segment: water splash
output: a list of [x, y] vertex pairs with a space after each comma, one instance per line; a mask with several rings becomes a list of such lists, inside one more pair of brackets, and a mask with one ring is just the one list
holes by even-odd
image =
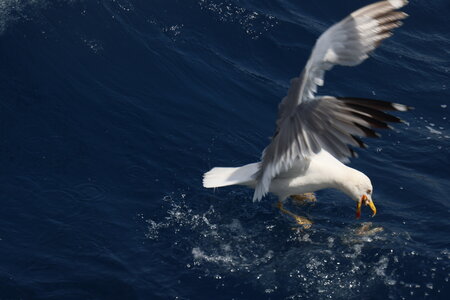
[[212, 205], [203, 212], [197, 211], [188, 204], [187, 196], [176, 197], [172, 195], [163, 198], [167, 206], [165, 219], [160, 221], [150, 219], [146, 221], [148, 226], [147, 239], [158, 240], [166, 237], [168, 232], [181, 233], [190, 237], [178, 240], [180, 247], [190, 249], [191, 259], [186, 265], [188, 270], [195, 270], [204, 276], [223, 281], [231, 276], [250, 284], [263, 293], [277, 295], [283, 295], [291, 299], [299, 299], [306, 296], [323, 299], [351, 298], [362, 293], [368, 293], [376, 289], [383, 289], [382, 298], [398, 298], [412, 294], [425, 297], [438, 293], [434, 281], [425, 286], [405, 278], [402, 269], [405, 265], [416, 264], [421, 276], [432, 278], [436, 272], [431, 265], [438, 265], [434, 261], [436, 256], [441, 260], [449, 258], [449, 252], [441, 253], [433, 257], [430, 254], [404, 250], [413, 243], [408, 232], [396, 232], [368, 223], [361, 226], [348, 226], [338, 228], [316, 225], [310, 230], [295, 228], [283, 218], [261, 219], [257, 218], [248, 220], [244, 213], [234, 214], [230, 219], [219, 202], [216, 207]]
[[201, 9], [211, 11], [219, 21], [226, 23], [238, 23], [245, 32], [248, 35], [253, 39], [257, 39], [272, 28], [278, 23], [273, 15], [266, 15], [259, 12], [250, 10], [235, 4], [230, 1], [218, 2], [210, 0], [200, 0], [199, 3]]

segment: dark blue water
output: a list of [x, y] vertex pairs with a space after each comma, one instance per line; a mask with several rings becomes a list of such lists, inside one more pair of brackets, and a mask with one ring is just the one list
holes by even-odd
[[[407, 123], [396, 126], [394, 131], [383, 133], [383, 139], [366, 141], [371, 148], [359, 152], [360, 157], [351, 164], [371, 177], [379, 215], [372, 219], [366, 209], [361, 220], [354, 220], [354, 202], [337, 191], [320, 191], [315, 205], [288, 205], [293, 211], [311, 218], [315, 225], [309, 230], [299, 230], [294, 221], [276, 210], [273, 196], [252, 204], [252, 191], [235, 187], [207, 190], [202, 188], [201, 175], [213, 166], [237, 166], [256, 161], [273, 131], [277, 105], [287, 90], [289, 79], [299, 74], [318, 35], [329, 26], [369, 1], [219, 0], [60, 0], [0, 0], [0, 299], [448, 299], [450, 263], [449, 179], [450, 157], [450, 45], [449, 4], [447, 0], [413, 1], [404, 10], [412, 16], [368, 61], [356, 68], [336, 68], [328, 74], [321, 94], [378, 98], [415, 106], [415, 111], [400, 114]], [[362, 222], [372, 222], [369, 234], [357, 234]]]

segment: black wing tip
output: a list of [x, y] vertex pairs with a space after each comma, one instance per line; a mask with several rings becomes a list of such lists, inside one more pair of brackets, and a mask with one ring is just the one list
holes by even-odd
[[351, 136], [356, 143], [357, 143], [360, 148], [367, 149], [368, 147], [368, 145], [363, 142], [363, 141], [356, 136], [355, 135], [351, 135]]
[[381, 135], [373, 130], [355, 122], [352, 123], [361, 130], [363, 131], [365, 137], [376, 138], [380, 138], [381, 136]]
[[[361, 113], [357, 112], [352, 112], [352, 116], [353, 115], [367, 122], [370, 126], [370, 128], [383, 129], [389, 129], [389, 125], [385, 122], [381, 121], [375, 117], [373, 116], [367, 116]], [[393, 121], [398, 122], [396, 117]]]
[[350, 147], [348, 147], [349, 150], [351, 154], [352, 159], [353, 158], [358, 158], [359, 156], [357, 152]]
[[407, 111], [412, 110], [415, 108], [414, 107], [394, 102], [387, 101], [383, 100], [366, 98], [362, 97], [337, 97], [335, 98], [346, 103], [354, 104], [368, 107], [376, 109], [383, 111], [394, 111], [392, 110], [399, 111]]

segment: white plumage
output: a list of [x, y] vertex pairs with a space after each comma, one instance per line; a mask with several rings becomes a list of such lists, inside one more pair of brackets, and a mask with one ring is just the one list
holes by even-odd
[[383, 112], [387, 110], [404, 111], [410, 109], [405, 105], [383, 101], [360, 98], [321, 96], [316, 95], [317, 87], [324, 85], [324, 73], [335, 65], [354, 66], [359, 64], [369, 57], [370, 52], [379, 46], [382, 41], [392, 35], [392, 30], [402, 25], [401, 20], [408, 16], [397, 10], [408, 3], [404, 0], [389, 0], [374, 3], [357, 10], [338, 23], [332, 26], [319, 37], [301, 75], [293, 79], [287, 95], [280, 103], [275, 133], [270, 143], [263, 152], [261, 162], [251, 164], [236, 168], [215, 168], [204, 174], [203, 186], [208, 188], [232, 185], [244, 185], [255, 189], [253, 201], [260, 200], [268, 192], [275, 194], [282, 200], [290, 195], [316, 191], [325, 188], [335, 188], [341, 190], [360, 204], [363, 200], [375, 210], [371, 198], [372, 186], [369, 178], [361, 172], [347, 166], [341, 162], [348, 162], [348, 157], [356, 156], [351, 147], [366, 147], [358, 137], [377, 137], [374, 128], [389, 128], [387, 122], [401, 122], [398, 118]]

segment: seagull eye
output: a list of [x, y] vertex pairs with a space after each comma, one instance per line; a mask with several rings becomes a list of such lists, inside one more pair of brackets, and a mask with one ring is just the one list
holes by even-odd
[[373, 192], [370, 190], [371, 189], [367, 190], [367, 194], [371, 194]]

